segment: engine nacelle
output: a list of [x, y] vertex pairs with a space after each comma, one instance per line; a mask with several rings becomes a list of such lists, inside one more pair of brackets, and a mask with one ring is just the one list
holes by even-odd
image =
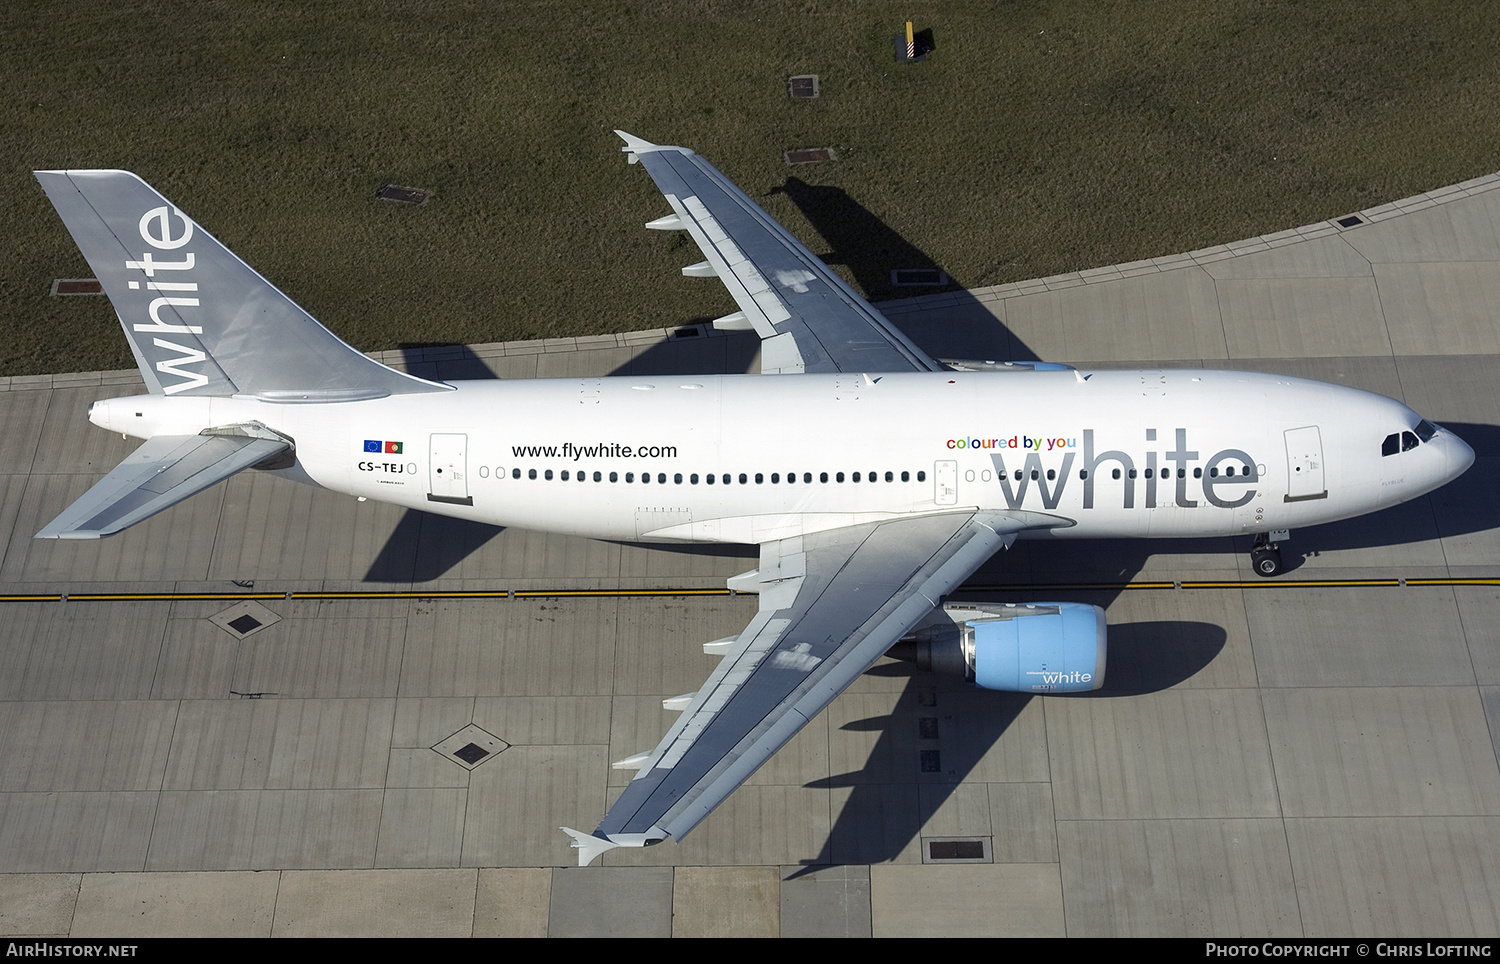
[[1063, 693], [1092, 691], [1103, 686], [1106, 664], [1106, 620], [1101, 607], [1078, 603], [988, 604], [949, 604], [927, 616], [890, 654], [914, 662], [923, 670], [949, 675], [960, 675], [981, 687], [992, 690], [1033, 693]]

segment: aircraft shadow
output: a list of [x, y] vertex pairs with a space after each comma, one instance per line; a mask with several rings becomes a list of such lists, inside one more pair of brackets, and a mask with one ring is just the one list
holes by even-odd
[[[362, 578], [364, 582], [401, 584], [435, 580], [445, 575], [502, 531], [503, 527], [463, 521], [408, 508]], [[402, 343], [403, 367], [409, 374], [434, 380], [486, 380], [498, 377], [490, 366], [467, 346], [458, 343]]]
[[[813, 185], [791, 176], [780, 186], [769, 189], [768, 194], [785, 194], [832, 249], [819, 257], [827, 264], [847, 267], [857, 287], [869, 301], [891, 300], [947, 291], [945, 314], [971, 315], [983, 324], [957, 325], [948, 322], [929, 328], [918, 324], [903, 332], [925, 351], [937, 358], [981, 358], [1005, 361], [1036, 361], [1043, 360], [965, 289], [964, 283], [931, 257], [836, 186]], [[942, 272], [948, 279], [946, 286], [912, 287], [894, 284], [892, 272], [905, 269], [928, 269]]]
[[432, 581], [447, 575], [468, 557], [504, 531], [504, 527], [451, 518], [415, 510], [407, 510], [363, 577], [365, 582], [406, 584]]
[[678, 328], [672, 329], [667, 340], [654, 343], [608, 373], [609, 377], [640, 376], [702, 376], [706, 374], [737, 374], [751, 372], [757, 361], [760, 345], [759, 338], [752, 332], [719, 333], [705, 334], [696, 326], [710, 324], [712, 320], [706, 316], [684, 320]]
[[[958, 681], [923, 673], [906, 664], [885, 662], [870, 670], [871, 675], [908, 678], [891, 716], [850, 721], [841, 728], [848, 732], [875, 731], [881, 733], [863, 769], [808, 784], [809, 788], [849, 789], [822, 851], [787, 879], [807, 874], [829, 864], [868, 864], [895, 860], [921, 835], [925, 825], [979, 767], [992, 771], [995, 763], [985, 759], [1032, 700], [1032, 695], [981, 691]], [[1227, 643], [1227, 631], [1215, 624], [1187, 621], [1148, 621], [1111, 626], [1106, 685], [1093, 693], [1051, 696], [1047, 699], [1107, 699], [1140, 695], [1168, 689], [1195, 675], [1217, 657]]]

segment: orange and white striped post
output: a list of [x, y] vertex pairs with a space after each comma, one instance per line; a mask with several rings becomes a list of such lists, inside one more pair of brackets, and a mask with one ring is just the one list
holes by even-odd
[[905, 26], [906, 34], [906, 55], [908, 60], [914, 60], [916, 55], [913, 22], [907, 21]]

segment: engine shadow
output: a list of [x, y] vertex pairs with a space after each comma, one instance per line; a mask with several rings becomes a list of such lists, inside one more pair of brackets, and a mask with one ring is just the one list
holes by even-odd
[[[927, 824], [977, 770], [993, 773], [998, 765], [992, 754], [1035, 696], [1029, 694], [982, 691], [960, 681], [921, 672], [904, 663], [885, 661], [872, 668], [870, 675], [908, 680], [890, 715], [849, 721], [838, 728], [845, 733], [879, 732], [863, 768], [807, 784], [811, 788], [849, 791], [837, 808], [830, 835], [819, 854], [804, 861], [792, 878], [831, 864], [864, 864], [894, 861], [907, 852]], [[1046, 696], [1050, 700], [1091, 700], [1133, 697], [1166, 690], [1197, 674], [1217, 657], [1227, 643], [1227, 632], [1217, 624], [1189, 621], [1146, 621], [1111, 625], [1105, 684], [1091, 693]], [[1042, 747], [1017, 747], [1007, 757], [1046, 752]], [[1029, 782], [1003, 779], [990, 782]]]

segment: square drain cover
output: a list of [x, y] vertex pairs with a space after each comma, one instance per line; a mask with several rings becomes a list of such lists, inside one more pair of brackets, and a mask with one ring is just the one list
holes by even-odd
[[280, 621], [281, 617], [256, 601], [246, 600], [210, 617], [209, 621], [237, 639], [244, 639]]
[[428, 199], [429, 193], [423, 189], [392, 184], [385, 184], [377, 192], [377, 199], [386, 200], [417, 205], [421, 205]]
[[504, 741], [474, 724], [470, 724], [432, 747], [438, 753], [471, 770], [509, 747], [508, 743]]
[[789, 77], [788, 85], [790, 96], [795, 99], [810, 99], [819, 97], [819, 81], [817, 75], [797, 75]]
[[923, 840], [923, 863], [992, 863], [989, 837], [930, 837]]

